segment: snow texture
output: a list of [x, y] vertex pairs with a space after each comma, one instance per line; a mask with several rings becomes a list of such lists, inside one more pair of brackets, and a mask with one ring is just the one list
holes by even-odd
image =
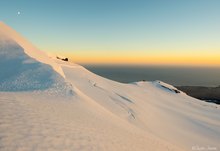
[[[60, 83], [64, 83], [64, 79], [61, 74], [60, 74], [54, 70], [53, 66], [55, 63], [49, 64], [53, 61], [48, 61], [46, 65], [45, 61], [41, 63], [42, 59], [37, 60], [34, 56], [30, 56], [31, 53], [28, 54], [27, 52], [35, 51], [35, 55], [38, 55], [37, 58], [47, 58], [47, 60], [51, 60], [43, 53], [37, 51], [37, 49], [30, 46], [28, 47], [23, 44], [28, 42], [24, 41], [26, 40], [22, 40], [19, 44], [16, 40], [16, 38], [10, 37], [12, 31], [13, 35], [18, 35], [14, 31], [2, 23], [0, 23], [0, 80], [0, 91], [24, 91], [41, 90], [50, 88], [56, 85], [63, 85]], [[59, 67], [62, 72], [62, 69], [57, 65], [55, 66]]]

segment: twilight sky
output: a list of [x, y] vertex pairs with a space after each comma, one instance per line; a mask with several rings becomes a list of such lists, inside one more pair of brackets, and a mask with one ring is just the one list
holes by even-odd
[[0, 0], [0, 20], [6, 23], [24, 36], [40, 49], [47, 52], [65, 55], [69, 57], [74, 61], [80, 63], [141, 64], [202, 65], [220, 65], [220, 0], [120, 0], [23, 0]]

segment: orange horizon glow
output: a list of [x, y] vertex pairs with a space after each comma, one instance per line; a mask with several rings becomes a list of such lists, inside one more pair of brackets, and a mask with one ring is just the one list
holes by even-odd
[[119, 64], [148, 65], [164, 65], [179, 66], [183, 65], [184, 66], [220, 66], [220, 54], [216, 54], [212, 55], [208, 53], [190, 54], [192, 55], [184, 54], [177, 54], [173, 53], [173, 54], [169, 53], [165, 54], [146, 54], [138, 52], [126, 53], [127, 52], [122, 53], [122, 52], [115, 54], [117, 53], [99, 52], [90, 52], [80, 51], [82, 52], [68, 53], [64, 53], [60, 54], [63, 55], [68, 58], [73, 62], [81, 64], [115, 64], [115, 65]]

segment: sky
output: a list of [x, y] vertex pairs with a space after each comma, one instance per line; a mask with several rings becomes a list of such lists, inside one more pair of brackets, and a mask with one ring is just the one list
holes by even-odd
[[52, 54], [57, 54], [69, 57], [72, 61], [83, 64], [139, 64], [162, 65], [187, 65], [220, 66], [220, 0], [120, 0], [23, 0], [0, 0], [0, 20], [7, 24], [25, 37], [40, 49]]

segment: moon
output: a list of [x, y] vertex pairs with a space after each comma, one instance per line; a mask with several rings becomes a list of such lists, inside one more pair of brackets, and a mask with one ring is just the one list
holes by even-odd
[[17, 14], [20, 15], [21, 13], [22, 12], [18, 11]]

